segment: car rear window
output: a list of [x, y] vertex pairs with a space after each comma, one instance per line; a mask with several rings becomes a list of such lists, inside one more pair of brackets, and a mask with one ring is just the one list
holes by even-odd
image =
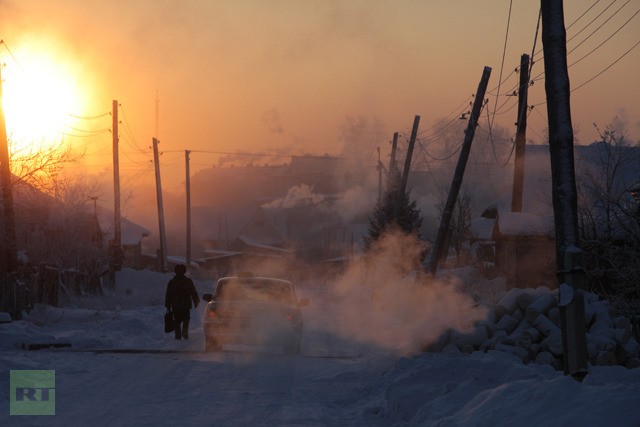
[[291, 304], [295, 303], [291, 284], [284, 281], [263, 280], [249, 279], [232, 279], [219, 282], [215, 294], [216, 299], [221, 300], [249, 300], [254, 301], [277, 302]]

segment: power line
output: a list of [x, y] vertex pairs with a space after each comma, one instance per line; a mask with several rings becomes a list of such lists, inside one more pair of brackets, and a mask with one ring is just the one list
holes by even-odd
[[[32, 81], [32, 76], [28, 73], [17, 58], [13, 53], [5, 41], [2, 39], [0, 42], [5, 48], [15, 63], [26, 77]], [[108, 112], [101, 114], [90, 116], [83, 116], [74, 114], [69, 112], [63, 113], [75, 119], [85, 120], [89, 120], [98, 119], [111, 114]], [[92, 132], [79, 129], [73, 128], [75, 130], [81, 132]], [[66, 126], [72, 128], [70, 125], [62, 124]]]
[[[64, 136], [66, 136], [74, 138], [94, 138], [101, 135], [108, 133], [110, 133], [110, 129], [105, 129], [107, 130], [98, 131], [87, 134], [77, 134], [65, 132], [59, 132]], [[89, 131], [82, 131], [85, 132], [91, 132]]]
[[620, 31], [633, 19], [640, 13], [640, 9], [634, 13], [626, 22], [607, 38], [601, 43], [596, 47], [579, 59], [570, 64], [569, 67], [573, 66], [592, 54], [594, 52], [606, 43], [612, 38]]
[[110, 128], [105, 128], [94, 130], [90, 130], [80, 129], [70, 125], [63, 123], [63, 126], [72, 130], [89, 134], [98, 134], [108, 132], [110, 131]]
[[7, 51], [13, 59], [14, 61], [25, 75], [29, 75], [28, 74], [24, 69], [20, 63], [14, 55], [6, 43], [3, 39], [0, 39], [0, 44], [4, 45]]
[[428, 141], [433, 141], [447, 134], [449, 129], [454, 125], [458, 120], [466, 118], [466, 114], [470, 114], [467, 112], [462, 112], [459, 117], [457, 115], [453, 117], [447, 122], [443, 124], [437, 124], [431, 127], [433, 130], [436, 126], [440, 126], [435, 131], [428, 135], [424, 135], [423, 132], [419, 133], [420, 137]]
[[140, 152], [145, 154], [149, 154], [149, 149], [144, 150], [146, 149], [141, 148], [132, 132], [124, 107], [120, 104], [119, 103], [119, 107], [122, 113], [122, 115], [124, 119], [124, 125], [125, 132], [127, 132], [132, 143], [132, 147]]
[[420, 138], [415, 139], [424, 153], [426, 155], [429, 157], [434, 160], [441, 161], [445, 161], [451, 159], [462, 147], [463, 143], [460, 143], [451, 153], [447, 154], [443, 157], [437, 157], [428, 152], [426, 148], [422, 145]]
[[[568, 39], [567, 42], [568, 43], [570, 42], [587, 28], [592, 24], [601, 16], [614, 4], [618, 1], [614, 0], [593, 19], [580, 30]], [[625, 6], [630, 0], [627, 0], [627, 3], [624, 4], [621, 8]], [[616, 12], [615, 11], [614, 16]]]
[[501, 81], [502, 81], [502, 76], [506, 54], [510, 24], [512, 5], [513, 0], [510, 0], [509, 10], [508, 14], [507, 25], [505, 35], [505, 39], [503, 49], [502, 59], [499, 77], [499, 81], [497, 89], [497, 93], [494, 105], [494, 120], [490, 120], [489, 125], [490, 131], [493, 125], [493, 121], [495, 120], [495, 114], [497, 107], [499, 97]]
[[[467, 105], [471, 105], [470, 99], [473, 99], [474, 95], [471, 95], [463, 101], [459, 106], [455, 108], [452, 112], [445, 116], [445, 121], [447, 117], [452, 117], [444, 125], [440, 124], [443, 122], [437, 123], [422, 131], [418, 134], [423, 138], [429, 140], [433, 140], [438, 136], [443, 135], [448, 128], [450, 128], [453, 123], [460, 118], [464, 117], [465, 114], [469, 114], [468, 108], [466, 108], [461, 111], [460, 110], [463, 106]], [[431, 134], [426, 135], [423, 133], [433, 130]]]
[[[246, 156], [253, 157], [284, 157], [289, 158], [294, 154], [281, 154], [259, 153], [243, 152], [235, 151], [237, 152], [229, 151], [201, 150], [189, 150], [193, 153], [214, 154], [221, 155], [219, 154], [228, 155]], [[184, 153], [184, 150], [167, 150], [163, 153]]]
[[83, 116], [77, 115], [70, 113], [66, 113], [67, 115], [77, 119], [88, 120], [98, 119], [103, 117], [108, 116], [112, 113], [111, 112], [107, 112], [99, 115], [89, 116]]
[[639, 41], [618, 58], [613, 62], [606, 67], [601, 71], [583, 83], [576, 87], [571, 90], [571, 92], [573, 92], [579, 89], [592, 81], [601, 75], [608, 70], [613, 66], [639, 45], [640, 45], [640, 41]]
[[[628, 1], [624, 4], [610, 16], [599, 26], [593, 31], [581, 42], [567, 53], [568, 57], [578, 47], [598, 31], [612, 18], [624, 7], [628, 4], [630, 0], [626, 0]], [[623, 28], [637, 15], [639, 11], [635, 11], [637, 12], [613, 33], [609, 38], [616, 34]], [[535, 76], [531, 81], [536, 81], [540, 80], [544, 78], [544, 71]], [[568, 66], [570, 67], [592, 53], [600, 47], [600, 45], [586, 54], [584, 57]], [[614, 3], [612, 3], [604, 10], [606, 10]], [[602, 15], [603, 10], [596, 18]], [[588, 24], [589, 25], [595, 21], [595, 19]], [[576, 37], [576, 33], [570, 40]]]
[[[570, 94], [577, 90], [581, 88], [591, 82], [604, 73], [610, 69], [610, 68], [621, 60], [632, 51], [640, 44], [640, 40], [630, 48], [621, 55], [615, 60], [599, 72], [581, 84], [571, 89]], [[534, 104], [533, 107], [545, 104], [545, 102], [539, 102], [541, 103]]]
[[588, 8], [577, 18], [570, 24], [568, 25], [566, 29], [568, 30], [569, 29], [583, 17], [594, 7], [601, 1], [599, 0], [597, 0]]
[[[608, 22], [630, 2], [632, 0], [627, 0], [627, 2], [625, 3], [616, 11], [610, 16], [601, 24], [593, 31], [579, 43], [570, 50], [567, 53], [567, 55], [571, 54], [574, 51], [584, 43], [592, 36], [597, 32]], [[618, 31], [623, 28], [629, 21], [627, 21], [627, 23], [623, 24], [618, 30]], [[632, 16], [634, 16], [639, 12], [635, 12], [637, 13]]]

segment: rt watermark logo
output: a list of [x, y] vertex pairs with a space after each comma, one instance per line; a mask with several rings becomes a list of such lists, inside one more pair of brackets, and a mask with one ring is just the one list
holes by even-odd
[[55, 415], [55, 370], [10, 370], [10, 415]]

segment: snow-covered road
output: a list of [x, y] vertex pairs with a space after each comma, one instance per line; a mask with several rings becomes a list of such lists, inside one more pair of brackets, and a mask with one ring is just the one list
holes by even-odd
[[[370, 381], [392, 366], [397, 357], [387, 350], [336, 335], [323, 326], [322, 291], [301, 291], [304, 296], [310, 296], [314, 304], [306, 314], [301, 356], [284, 356], [278, 348], [243, 346], [226, 346], [223, 352], [205, 354], [202, 330], [203, 303], [192, 314], [190, 339], [178, 341], [161, 330], [164, 308], [159, 304], [128, 307], [115, 295], [109, 302], [95, 301], [92, 308], [71, 308], [35, 307], [28, 320], [0, 326], [0, 383], [8, 384], [10, 370], [55, 370], [55, 416], [21, 417], [9, 415], [9, 387], [0, 388], [0, 425], [26, 424], [31, 425], [136, 425], [333, 425], [360, 424], [366, 411], [375, 412], [375, 402], [382, 399], [383, 391], [369, 386]], [[18, 350], [21, 345], [55, 343], [72, 346], [54, 349]], [[133, 287], [127, 292], [132, 300], [143, 294]], [[210, 284], [199, 283], [199, 294], [210, 290]], [[150, 302], [158, 302], [157, 294]]]
[[[306, 308], [301, 356], [284, 356], [279, 349], [264, 347], [227, 346], [221, 353], [203, 353], [202, 319], [204, 304], [192, 314], [191, 339], [179, 341], [162, 331], [162, 293], [167, 277], [153, 277], [149, 273], [123, 272], [132, 276], [120, 278], [124, 284], [113, 294], [60, 308], [35, 307], [24, 320], [0, 324], [0, 426], [28, 425], [41, 426], [192, 426], [212, 425], [233, 426], [348, 426], [500, 426], [523, 425], [566, 426], [640, 426], [640, 370], [614, 366], [592, 366], [582, 384], [546, 365], [526, 364], [508, 354], [494, 351], [469, 354], [452, 351], [441, 353], [416, 353], [403, 357], [398, 349], [377, 343], [375, 334], [341, 328], [340, 316], [361, 313], [372, 308], [362, 301], [355, 301], [351, 293], [346, 299], [355, 311], [346, 314], [338, 296], [321, 287], [300, 287], [299, 296], [309, 297], [313, 304]], [[10, 372], [55, 371], [55, 416], [10, 415]], [[429, 314], [453, 310], [441, 297], [424, 307]], [[71, 344], [59, 349], [23, 350], [22, 344], [46, 343]], [[199, 294], [210, 290], [211, 283], [198, 283]], [[371, 330], [401, 331], [393, 323], [386, 327]]]
[[[4, 369], [53, 369], [56, 376], [56, 415], [52, 417], [27, 417], [30, 425], [193, 425], [203, 423], [207, 425], [333, 425], [357, 424], [362, 420], [363, 412], [381, 397], [380, 392], [367, 387], [367, 378], [377, 377], [389, 360], [373, 357], [357, 358], [293, 357], [261, 352], [225, 351], [217, 354], [193, 353], [106, 353], [54, 351], [25, 352], [20, 358], [12, 357], [8, 367], [6, 354], [0, 354]], [[6, 414], [7, 390], [4, 386], [1, 394], [4, 408], [0, 417], [3, 425], [10, 425], [19, 420]]]

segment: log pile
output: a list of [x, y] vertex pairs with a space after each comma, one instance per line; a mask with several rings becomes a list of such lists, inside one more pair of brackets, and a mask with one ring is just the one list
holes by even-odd
[[[558, 370], [562, 370], [563, 345], [560, 324], [560, 311], [558, 305], [558, 292], [543, 287], [534, 289], [521, 289], [515, 288], [506, 293], [497, 304], [487, 307], [488, 313], [486, 319], [478, 323], [471, 329], [463, 332], [452, 330], [448, 331], [436, 342], [427, 347], [427, 351], [447, 351], [451, 350], [465, 352], [497, 350], [515, 355], [525, 363], [538, 363], [551, 365]], [[587, 330], [587, 340], [588, 360], [593, 365], [620, 365], [629, 368], [640, 367], [640, 348], [638, 327], [626, 317], [612, 317], [607, 302], [599, 300], [597, 294], [585, 293], [585, 323]]]

